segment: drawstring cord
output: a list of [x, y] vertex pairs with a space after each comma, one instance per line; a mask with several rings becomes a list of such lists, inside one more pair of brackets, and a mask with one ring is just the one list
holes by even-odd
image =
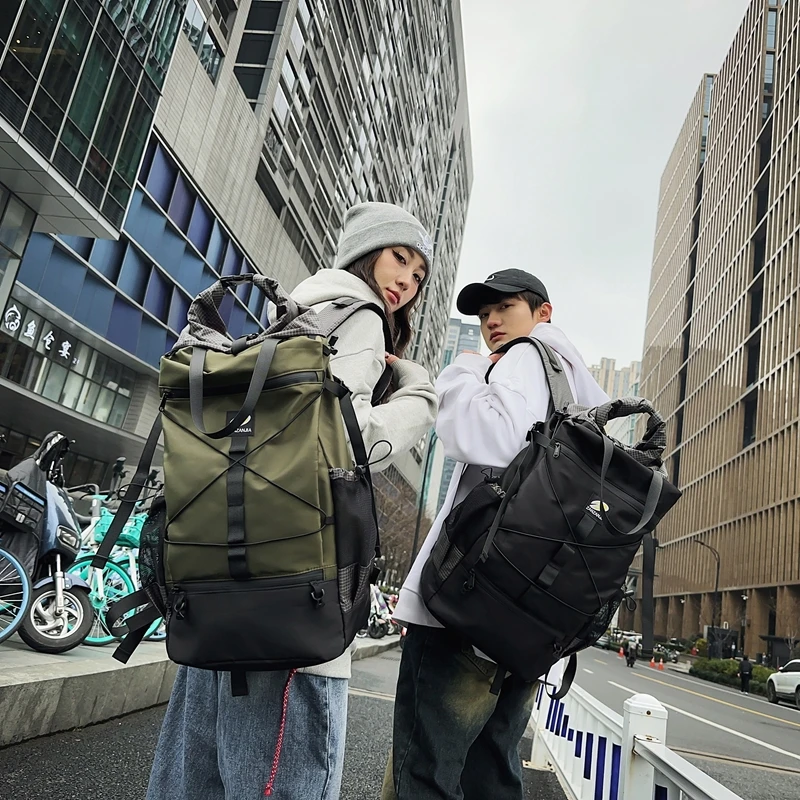
[[265, 787], [264, 796], [268, 797], [272, 796], [274, 785], [277, 775], [283, 743], [285, 730], [290, 688], [293, 679], [297, 671], [296, 669], [290, 669], [284, 689], [282, 706], [281, 721], [272, 764], [269, 780]]

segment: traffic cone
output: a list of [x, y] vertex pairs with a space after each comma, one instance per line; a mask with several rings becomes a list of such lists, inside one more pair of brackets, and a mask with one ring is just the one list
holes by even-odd
[[651, 668], [655, 668], [656, 666], [655, 662], [654, 657], [651, 657], [651, 659], [649, 665]]
[[660, 671], [664, 671], [664, 665], [663, 658], [661, 658], [658, 666], [658, 670]]
[[623, 647], [620, 647], [619, 652], [619, 654], [618, 654], [620, 658], [624, 658], [624, 652]]

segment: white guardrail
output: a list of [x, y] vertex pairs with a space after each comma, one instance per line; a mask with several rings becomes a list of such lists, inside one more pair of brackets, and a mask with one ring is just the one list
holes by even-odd
[[617, 714], [575, 684], [563, 700], [552, 700], [541, 684], [537, 693], [532, 715], [533, 739], [530, 768], [555, 771], [569, 800], [744, 800], [666, 747], [667, 711], [658, 700], [648, 694], [636, 694], [624, 702], [624, 717]]

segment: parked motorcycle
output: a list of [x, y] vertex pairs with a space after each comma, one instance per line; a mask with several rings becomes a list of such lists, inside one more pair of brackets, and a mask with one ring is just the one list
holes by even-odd
[[62, 462], [69, 449], [69, 440], [61, 432], [50, 432], [33, 454], [8, 471], [5, 478], [7, 499], [0, 515], [0, 539], [4, 548], [20, 560], [32, 582], [30, 601], [18, 633], [25, 643], [37, 651], [53, 654], [65, 652], [79, 645], [89, 633], [94, 619], [88, 584], [79, 577], [67, 573], [68, 567], [75, 561], [81, 546], [81, 527], [64, 484]]

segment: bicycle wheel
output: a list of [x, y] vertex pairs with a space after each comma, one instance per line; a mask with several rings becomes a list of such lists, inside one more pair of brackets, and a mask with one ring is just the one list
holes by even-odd
[[102, 592], [97, 570], [91, 567], [92, 556], [78, 559], [67, 571], [80, 577], [90, 585], [90, 598], [94, 613], [92, 628], [84, 643], [93, 646], [102, 646], [119, 639], [108, 629], [105, 619], [106, 612], [113, 603], [134, 591], [134, 585], [126, 571], [114, 562], [107, 562], [102, 572]]
[[22, 623], [31, 601], [31, 586], [30, 579], [20, 562], [11, 554], [4, 550], [0, 549], [0, 642], [10, 637]]

